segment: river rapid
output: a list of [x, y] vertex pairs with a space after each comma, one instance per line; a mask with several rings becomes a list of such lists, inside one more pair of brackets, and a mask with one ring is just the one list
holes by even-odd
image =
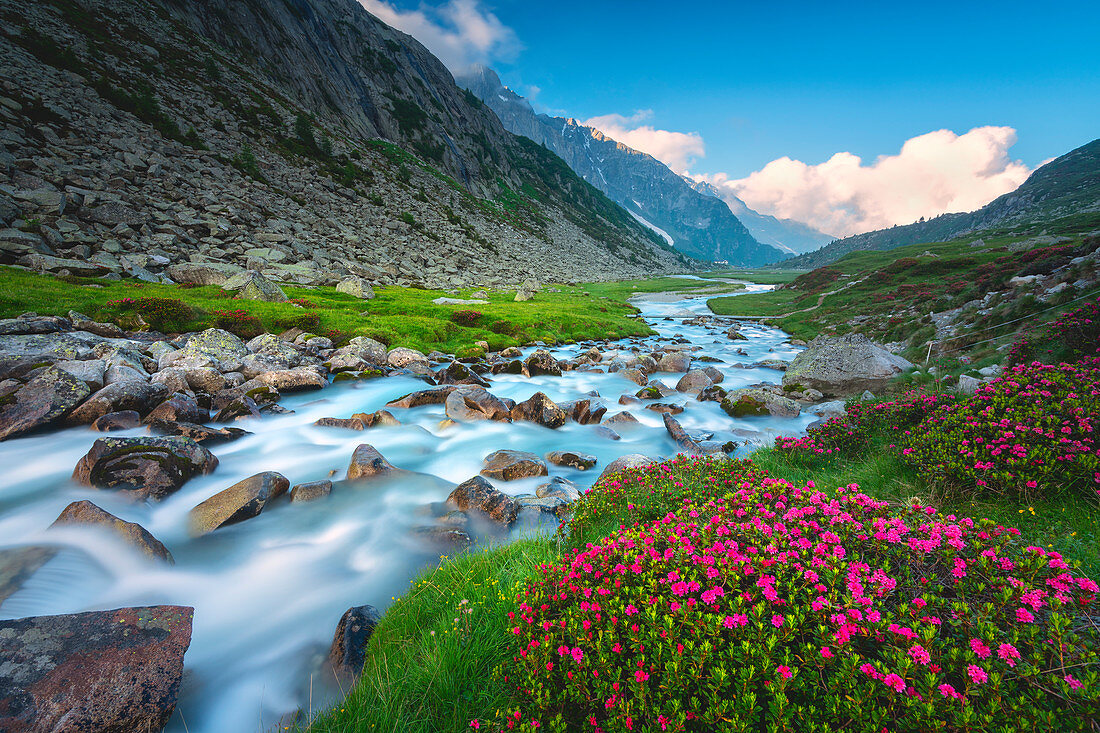
[[[656, 412], [616, 402], [640, 387], [617, 374], [570, 370], [559, 377], [526, 377], [503, 374], [489, 378], [491, 393], [521, 402], [540, 390], [558, 403], [599, 393], [610, 415], [628, 409], [642, 424], [616, 427], [623, 439], [615, 441], [597, 434], [594, 426], [570, 422], [556, 431], [531, 423], [475, 422], [442, 427], [443, 405], [392, 411], [403, 425], [359, 432], [313, 426], [314, 420], [382, 409], [388, 401], [428, 386], [421, 380], [402, 376], [334, 385], [324, 390], [290, 395], [280, 403], [294, 412], [239, 424], [254, 434], [212, 449], [221, 463], [213, 474], [194, 478], [162, 502], [138, 505], [112, 493], [77, 485], [71, 479], [73, 468], [100, 434], [78, 427], [0, 442], [0, 549], [30, 545], [51, 545], [61, 550], [0, 606], [0, 619], [159, 604], [194, 606], [194, 625], [178, 707], [167, 729], [173, 733], [221, 733], [225, 731], [268, 730], [287, 714], [310, 705], [310, 673], [317, 673], [340, 615], [349, 607], [370, 604], [384, 611], [422, 568], [438, 561], [438, 555], [409, 539], [409, 529], [432, 523], [424, 507], [444, 500], [456, 484], [478, 474], [485, 456], [504, 447], [543, 455], [552, 450], [578, 450], [595, 455], [600, 462], [588, 472], [550, 465], [550, 475], [574, 480], [583, 492], [610, 461], [629, 452], [667, 458], [679, 452]], [[791, 361], [799, 350], [780, 329], [743, 324], [746, 340], [730, 341], [721, 328], [684, 324], [684, 314], [710, 315], [705, 296], [685, 294], [642, 295], [632, 301], [659, 335], [600, 347], [651, 350], [681, 338], [719, 362], [707, 364], [723, 371], [725, 390], [782, 379], [780, 370], [734, 366], [769, 359]], [[187, 534], [187, 513], [192, 507], [237, 481], [261, 471], [279, 471], [294, 484], [343, 475], [356, 445], [370, 442], [395, 466], [414, 472], [356, 489], [339, 487], [326, 499], [304, 503], [279, 502], [257, 517], [196, 539]], [[799, 434], [815, 416], [730, 418], [715, 402], [702, 402], [680, 393], [660, 401], [686, 406], [677, 418], [690, 434], [748, 443], [738, 450], [744, 454], [780, 434]], [[154, 563], [102, 529], [75, 527], [44, 531], [70, 502], [88, 499], [121, 518], [142, 525], [170, 549], [176, 564]], [[493, 483], [508, 494], [532, 493], [547, 477]], [[591, 343], [550, 349], [558, 359], [579, 356]], [[652, 377], [674, 387], [681, 374], [658, 373]], [[767, 290], [770, 286], [751, 285], [728, 295]], [[112, 435], [147, 435], [142, 428]], [[316, 711], [322, 702], [316, 690], [311, 705]]]

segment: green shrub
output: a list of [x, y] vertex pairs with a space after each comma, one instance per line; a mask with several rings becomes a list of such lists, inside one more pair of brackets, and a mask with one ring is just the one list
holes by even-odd
[[473, 310], [456, 310], [450, 316], [450, 320], [455, 323], [461, 326], [470, 327], [476, 325], [483, 315], [481, 312]]
[[229, 311], [223, 311], [219, 310], [213, 311], [214, 322], [216, 326], [232, 333], [243, 339], [251, 339], [265, 332], [259, 318], [239, 309]]
[[[501, 671], [515, 687], [518, 703], [495, 721], [504, 729], [628, 731], [977, 731], [1090, 730], [1100, 710], [1100, 645], [1081, 615], [1090, 613], [1098, 590], [1095, 582], [1075, 575], [1058, 554], [1021, 543], [1018, 531], [987, 521], [943, 516], [920, 504], [896, 510], [859, 492], [854, 484], [832, 494], [770, 478], [734, 486], [723, 498], [686, 506], [653, 522], [627, 528], [542, 567], [542, 576], [519, 593], [511, 621], [512, 661]], [[713, 462], [713, 480], [722, 482], [730, 475], [722, 462]], [[669, 467], [656, 464], [657, 481]]]
[[107, 309], [116, 309], [121, 313], [129, 312], [138, 314], [152, 329], [169, 332], [185, 331], [196, 314], [192, 307], [180, 300], [171, 298], [149, 297], [140, 298], [125, 298], [107, 303]]
[[321, 323], [321, 319], [319, 314], [314, 312], [301, 312], [278, 317], [273, 322], [276, 327], [284, 330], [288, 330], [296, 328], [308, 332], [315, 332], [319, 330]]

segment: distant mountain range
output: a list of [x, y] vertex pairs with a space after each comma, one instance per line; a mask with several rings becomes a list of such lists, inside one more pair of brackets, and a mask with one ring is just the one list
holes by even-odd
[[912, 244], [950, 240], [980, 232], [997, 231], [1054, 235], [1070, 231], [1100, 230], [1100, 138], [1068, 153], [1035, 170], [1019, 188], [996, 199], [978, 210], [967, 213], [949, 213], [924, 221], [856, 235], [838, 240], [818, 250], [784, 261], [783, 266], [811, 269], [832, 263], [849, 252], [865, 250], [888, 250]]
[[576, 120], [536, 113], [527, 100], [505, 87], [492, 69], [477, 67], [455, 79], [458, 85], [468, 89], [494, 111], [508, 131], [529, 138], [556, 153], [580, 176], [627, 210], [640, 222], [659, 234], [681, 252], [698, 259], [727, 262], [742, 266], [757, 266], [774, 262], [792, 250], [759, 241], [722, 200], [700, 192], [658, 160], [610, 138], [597, 129], [580, 124]]
[[756, 239], [762, 243], [771, 245], [791, 254], [798, 254], [813, 251], [838, 238], [823, 232], [807, 224], [790, 219], [781, 219], [757, 212], [732, 193], [704, 181], [697, 181], [685, 177], [685, 181], [697, 191], [706, 195], [718, 198], [725, 202], [735, 216], [746, 226]]

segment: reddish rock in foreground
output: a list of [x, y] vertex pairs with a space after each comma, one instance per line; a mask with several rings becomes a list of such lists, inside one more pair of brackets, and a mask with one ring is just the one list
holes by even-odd
[[183, 659], [191, 638], [193, 608], [178, 606], [151, 606], [67, 615], [31, 617], [0, 622], [0, 730], [10, 733], [49, 731], [53, 733], [86, 733], [102, 731], [161, 731], [174, 711], [183, 670]]

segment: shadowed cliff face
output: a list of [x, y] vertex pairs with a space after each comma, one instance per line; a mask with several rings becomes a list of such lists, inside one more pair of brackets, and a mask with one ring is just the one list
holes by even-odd
[[543, 144], [566, 161], [574, 171], [625, 208], [665, 232], [678, 250], [693, 257], [709, 260], [726, 260], [735, 265], [760, 265], [775, 261], [783, 255], [777, 248], [759, 243], [722, 201], [699, 193], [680, 177], [654, 158], [607, 137], [601, 131], [580, 124], [575, 120], [535, 113], [527, 101], [502, 85], [494, 71], [484, 67], [478, 67], [460, 76], [457, 81], [483, 100], [497, 115], [508, 130]]
[[0, 241], [0, 261], [61, 274], [91, 268], [161, 282], [172, 265], [182, 262], [244, 266], [286, 283], [332, 284], [352, 273], [378, 283], [442, 287], [544, 280], [596, 280], [682, 270], [689, 262], [541, 145], [510, 133], [475, 96], [457, 88], [448, 70], [420, 44], [371, 16], [355, 0], [12, 0], [0, 6], [0, 57], [5, 59], [0, 116], [7, 131], [0, 144], [0, 225], [37, 218], [42, 231], [19, 233], [18, 241]]

